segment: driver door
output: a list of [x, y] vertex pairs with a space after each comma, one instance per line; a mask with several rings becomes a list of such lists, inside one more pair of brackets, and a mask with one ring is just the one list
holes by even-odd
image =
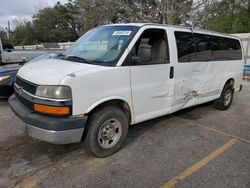
[[145, 29], [132, 49], [132, 61], [133, 65], [130, 66], [131, 76], [131, 84], [133, 107], [135, 118], [135, 122], [139, 122], [143, 121], [164, 115], [170, 112], [172, 102], [173, 94], [173, 76], [171, 72], [173, 68], [170, 63], [169, 51], [167, 34], [165, 29], [157, 28], [153, 29]]

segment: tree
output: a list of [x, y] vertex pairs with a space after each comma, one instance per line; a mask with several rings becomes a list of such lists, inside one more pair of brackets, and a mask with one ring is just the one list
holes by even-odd
[[169, 24], [179, 24], [186, 21], [189, 17], [188, 13], [192, 10], [193, 0], [114, 0], [116, 1], [110, 0], [103, 1], [93, 0], [76, 0], [75, 3], [80, 16], [81, 14], [82, 30], [83, 32], [88, 30], [96, 26], [109, 23], [132, 22], [149, 22]]
[[13, 42], [16, 44], [31, 44], [45, 42], [57, 42], [74, 41], [88, 30], [97, 26], [105, 24], [114, 23], [139, 22], [156, 23], [197, 27], [230, 33], [241, 32], [250, 32], [250, 0], [104, 0], [70, 0], [65, 4], [63, 5], [58, 2], [54, 7], [45, 7], [38, 11], [37, 15], [34, 15], [32, 21], [25, 21], [18, 24], [13, 34]]
[[34, 16], [33, 17], [33, 25], [34, 27], [37, 40], [41, 42], [61, 42], [68, 41], [68, 40], [72, 41], [76, 40], [79, 36], [77, 29], [77, 23], [75, 22], [74, 13], [71, 8], [73, 8], [72, 7], [71, 3], [64, 5], [60, 5], [62, 4], [58, 3], [52, 8], [47, 7], [41, 10]]
[[27, 21], [21, 22], [16, 21], [17, 26], [16, 27], [12, 35], [12, 41], [14, 45], [19, 45], [32, 44], [36, 44], [34, 43], [38, 42], [35, 37], [35, 33], [34, 28], [31, 22]]
[[221, 0], [223, 1], [218, 1], [213, 3], [209, 8], [205, 9], [204, 10], [206, 16], [201, 25], [203, 28], [222, 32], [227, 33], [237, 33], [250, 32], [250, 0]]
[[40, 10], [39, 10], [37, 14], [33, 16], [33, 20], [29, 21], [19, 22], [16, 28], [13, 33], [13, 42], [15, 45], [22, 44], [20, 45], [28, 44], [32, 44], [44, 42], [60, 42], [75, 41], [80, 35], [80, 25], [78, 17], [78, 14], [72, 1], [70, 1], [64, 5], [62, 5], [58, 2], [54, 7], [50, 8], [51, 7], [46, 7]]
[[189, 18], [189, 14], [188, 13], [192, 10], [193, 0], [163, 0], [161, 1], [159, 0], [159, 6], [158, 4], [159, 9], [159, 13], [160, 23], [175, 25], [183, 23]]

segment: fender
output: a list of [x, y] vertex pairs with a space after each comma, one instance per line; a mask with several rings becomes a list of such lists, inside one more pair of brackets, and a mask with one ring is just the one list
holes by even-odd
[[134, 124], [135, 123], [134, 118], [134, 112], [132, 106], [132, 104], [131, 104], [123, 98], [119, 96], [111, 96], [109, 97], [103, 98], [97, 101], [88, 108], [85, 112], [85, 114], [88, 114], [89, 113], [98, 106], [106, 102], [108, 102], [114, 100], [120, 100], [124, 102], [128, 105], [130, 112], [131, 118], [130, 122], [131, 120], [131, 124]]

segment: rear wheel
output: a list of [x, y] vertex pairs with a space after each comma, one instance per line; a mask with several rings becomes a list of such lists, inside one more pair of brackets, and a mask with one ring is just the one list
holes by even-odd
[[231, 106], [233, 98], [234, 91], [232, 86], [228, 83], [224, 86], [223, 90], [219, 99], [215, 101], [215, 107], [220, 110], [226, 110]]
[[118, 151], [122, 146], [126, 138], [128, 131], [128, 121], [127, 117], [123, 111], [119, 108], [115, 106], [108, 106], [110, 107], [105, 107], [93, 113], [90, 117], [88, 124], [88, 128], [84, 142], [85, 142], [86, 149], [96, 157], [106, 157]]

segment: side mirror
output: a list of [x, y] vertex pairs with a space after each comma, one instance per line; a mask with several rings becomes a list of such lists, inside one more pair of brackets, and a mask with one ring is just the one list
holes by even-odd
[[139, 64], [143, 63], [142, 62], [142, 58], [141, 58], [137, 56], [132, 56], [132, 62], [134, 65]]

